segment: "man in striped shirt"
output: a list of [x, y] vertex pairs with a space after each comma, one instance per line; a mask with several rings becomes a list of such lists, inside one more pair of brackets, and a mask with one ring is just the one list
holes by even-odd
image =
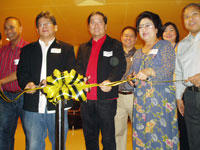
[[[13, 100], [19, 93], [21, 90], [18, 84], [16, 75], [16, 71], [19, 60], [21, 49], [23, 47], [29, 43], [25, 41], [21, 38], [22, 27], [19, 19], [15, 17], [8, 17], [5, 19], [4, 26], [4, 31], [6, 36], [9, 40], [10, 41], [7, 45], [3, 46], [0, 50], [0, 87], [1, 89], [8, 98]], [[0, 150], [14, 150], [14, 136], [17, 125], [18, 119], [18, 117], [20, 117], [23, 125], [23, 96], [21, 96], [17, 101], [9, 103], [5, 102], [1, 97], [0, 100]]]

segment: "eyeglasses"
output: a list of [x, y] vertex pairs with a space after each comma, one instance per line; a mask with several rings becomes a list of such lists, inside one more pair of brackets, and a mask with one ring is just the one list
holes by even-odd
[[39, 23], [38, 25], [39, 27], [50, 26], [54, 23], [50, 22], [45, 22], [43, 23]]
[[139, 30], [143, 30], [144, 29], [148, 30], [152, 28], [153, 26], [153, 24], [144, 24], [139, 26]]

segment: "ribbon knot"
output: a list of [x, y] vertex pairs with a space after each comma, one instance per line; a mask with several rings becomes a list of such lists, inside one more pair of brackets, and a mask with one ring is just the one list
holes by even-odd
[[58, 101], [59, 100], [68, 100], [73, 99], [79, 101], [86, 101], [86, 96], [84, 90], [87, 86], [84, 81], [84, 80], [83, 76], [79, 74], [73, 69], [72, 69], [69, 74], [68, 71], [60, 72], [59, 70], [55, 69], [52, 74], [52, 75], [47, 77], [46, 82], [47, 80], [47, 85], [43, 88], [43, 92], [46, 96], [47, 100], [55, 105]]

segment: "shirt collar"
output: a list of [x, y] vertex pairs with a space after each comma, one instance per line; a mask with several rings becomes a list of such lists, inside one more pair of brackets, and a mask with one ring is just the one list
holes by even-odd
[[55, 39], [54, 37], [52, 40], [48, 41], [48, 45], [46, 46], [44, 42], [40, 39], [39, 40], [40, 45], [42, 45], [48, 47], [52, 44]]
[[93, 40], [92, 39], [92, 44], [101, 44], [105, 41], [106, 37], [106, 35], [105, 35], [97, 41]]
[[[21, 48], [24, 46], [23, 44], [21, 44], [23, 40], [24, 41], [21, 37], [14, 49], [18, 47]], [[8, 45], [11, 49], [12, 46], [12, 43], [10, 41]]]
[[196, 35], [195, 37], [191, 34], [191, 31], [188, 35], [188, 38], [193, 39], [195, 38], [198, 37], [196, 38], [200, 37], [200, 30]]
[[134, 46], [128, 53], [128, 55], [125, 51], [124, 53], [125, 57], [128, 57], [133, 56], [134, 52], [135, 54], [136, 48]]

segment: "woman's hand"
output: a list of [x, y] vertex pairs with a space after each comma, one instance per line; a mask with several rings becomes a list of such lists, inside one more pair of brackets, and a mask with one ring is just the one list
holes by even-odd
[[148, 68], [144, 69], [138, 72], [138, 74], [136, 76], [137, 79], [142, 80], [147, 80], [148, 77], [151, 76], [155, 77], [156, 75], [155, 71], [151, 68]]
[[[126, 79], [131, 79], [132, 78], [136, 75], [135, 71], [134, 71], [126, 77], [128, 78]], [[130, 84], [128, 85], [134, 86], [137, 84], [132, 80], [131, 80], [127, 82]]]

